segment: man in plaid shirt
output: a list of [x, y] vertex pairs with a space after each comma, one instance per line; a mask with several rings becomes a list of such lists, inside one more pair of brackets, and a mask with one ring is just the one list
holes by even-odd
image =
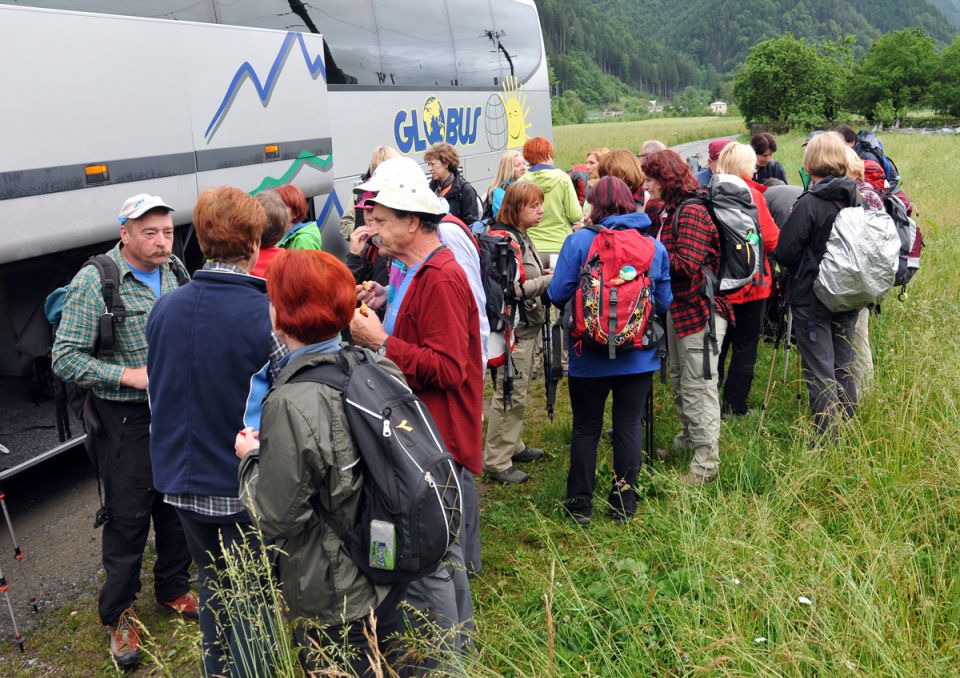
[[158, 604], [194, 619], [199, 614], [195, 594], [190, 590], [188, 570], [191, 560], [181, 525], [175, 510], [154, 490], [149, 452], [150, 412], [147, 400], [147, 344], [145, 334], [146, 319], [157, 299], [178, 287], [178, 278], [172, 267], [183, 265], [170, 254], [173, 236], [172, 208], [158, 197], [142, 194], [129, 198], [120, 210], [120, 242], [109, 253], [120, 273], [119, 291], [127, 316], [113, 323], [114, 351], [111, 357], [98, 355], [99, 323], [106, 310], [100, 273], [92, 266], [84, 266], [70, 283], [52, 351], [54, 372], [63, 379], [91, 390], [89, 417], [85, 408], [89, 440], [103, 485], [107, 519], [102, 534], [102, 564], [107, 576], [99, 595], [99, 616], [109, 630], [112, 656], [123, 669], [136, 665], [141, 655], [133, 605], [140, 586], [141, 563], [152, 517], [156, 540], [155, 591]]
[[[705, 283], [704, 269], [711, 271], [715, 280], [720, 278], [720, 235], [705, 205], [695, 202], [680, 206], [683, 200], [696, 196], [699, 184], [681, 157], [668, 149], [644, 158], [643, 168], [647, 176], [645, 187], [651, 200], [662, 200], [666, 207], [659, 236], [669, 254], [673, 300], [668, 317], [667, 330], [670, 376], [682, 429], [674, 440], [674, 448], [693, 450], [690, 472], [682, 478], [686, 484], [697, 485], [715, 480], [719, 470], [720, 405], [717, 384], [718, 354], [729, 321], [733, 320], [732, 312], [725, 300], [719, 297], [714, 298], [715, 313], [711, 314]], [[676, 238], [674, 234], [674, 218], [676, 222]]]

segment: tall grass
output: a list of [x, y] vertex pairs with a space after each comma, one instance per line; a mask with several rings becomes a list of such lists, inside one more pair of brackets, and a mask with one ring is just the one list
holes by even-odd
[[[783, 352], [778, 353], [773, 394], [761, 427], [755, 417], [722, 424], [722, 468], [718, 484], [694, 490], [676, 482], [689, 459], [681, 457], [661, 463], [635, 519], [624, 526], [608, 521], [600, 509], [612, 475], [609, 442], [603, 440], [594, 525], [584, 530], [560, 515], [569, 433], [566, 406], [553, 424], [543, 416], [539, 390], [528, 410], [527, 444], [543, 444], [551, 454], [548, 463], [532, 467], [533, 481], [519, 488], [487, 488], [481, 516], [486, 572], [476, 585], [480, 655], [475, 670], [478, 674], [535, 675], [584, 675], [714, 674], [745, 675], [955, 675], [960, 657], [960, 533], [960, 353], [955, 347], [960, 318], [959, 236], [960, 204], [947, 193], [955, 185], [958, 139], [886, 135], [884, 140], [906, 179], [905, 188], [917, 204], [928, 245], [906, 304], [889, 300], [871, 321], [877, 382], [836, 444], [810, 450], [806, 444], [808, 421], [793, 354], [787, 382], [782, 381]], [[667, 387], [657, 386], [657, 444], [666, 445], [678, 428]], [[800, 162], [802, 134], [780, 137], [780, 157], [792, 177]], [[771, 368], [772, 348], [763, 346], [752, 398], [758, 406]], [[597, 128], [593, 142], [602, 145], [605, 126]]]

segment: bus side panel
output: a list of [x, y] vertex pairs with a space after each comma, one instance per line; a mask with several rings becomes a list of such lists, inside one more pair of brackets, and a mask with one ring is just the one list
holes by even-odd
[[[105, 240], [117, 234], [117, 211], [125, 198], [140, 191], [159, 194], [178, 209], [177, 222], [187, 221], [196, 196], [196, 179], [181, 176], [194, 170], [187, 92], [181, 83], [185, 67], [179, 48], [181, 27], [177, 23], [52, 11], [0, 7], [0, 53], [5, 64], [5, 95], [0, 101], [0, 119], [4, 120], [4, 148], [0, 156], [0, 224], [4, 224], [0, 247], [0, 264]], [[107, 172], [88, 177], [86, 167], [105, 164]], [[162, 45], [165, 49], [145, 49], [144, 45]]]
[[308, 197], [332, 190], [334, 160], [329, 124], [322, 37], [311, 34], [195, 24], [191, 26], [185, 50], [188, 66], [186, 73], [191, 109], [193, 140], [197, 155], [199, 191], [209, 186], [232, 185], [254, 194], [287, 183], [297, 184]]

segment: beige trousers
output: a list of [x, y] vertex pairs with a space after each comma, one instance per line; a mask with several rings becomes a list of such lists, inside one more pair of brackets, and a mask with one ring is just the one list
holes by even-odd
[[490, 408], [486, 442], [483, 457], [483, 466], [485, 471], [504, 471], [512, 466], [512, 456], [522, 451], [525, 446], [521, 438], [528, 389], [533, 371], [539, 339], [539, 334], [530, 338], [517, 340], [512, 353], [512, 358], [515, 369], [511, 407], [505, 408], [504, 403], [503, 386], [505, 366], [497, 369], [494, 393]]
[[870, 309], [864, 308], [858, 314], [853, 342], [853, 346], [856, 356], [856, 360], [853, 367], [853, 378], [856, 388], [858, 400], [865, 395], [872, 385], [874, 378], [874, 367], [869, 339], [869, 327]]
[[[672, 315], [668, 315], [667, 333], [669, 356], [669, 374], [674, 394], [674, 398], [682, 428], [677, 442], [693, 450], [694, 454], [690, 468], [691, 474], [704, 478], [714, 478], [719, 470], [720, 407], [717, 378], [718, 352], [710, 352], [710, 379], [704, 379], [703, 363], [704, 337], [707, 328], [678, 339]], [[722, 345], [728, 322], [717, 314], [715, 319], [717, 346]]]

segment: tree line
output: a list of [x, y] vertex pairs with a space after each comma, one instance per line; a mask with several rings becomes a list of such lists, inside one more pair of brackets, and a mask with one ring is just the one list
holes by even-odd
[[837, 41], [812, 42], [789, 34], [761, 42], [753, 47], [745, 65], [734, 81], [733, 95], [747, 122], [767, 122], [786, 127], [812, 128], [836, 120], [841, 110], [859, 114], [871, 121], [892, 124], [901, 119], [908, 110], [929, 107], [949, 116], [960, 116], [960, 37], [939, 53], [933, 37], [922, 28], [910, 28], [885, 34], [875, 41], [861, 58], [854, 57], [855, 38], [849, 36]]

